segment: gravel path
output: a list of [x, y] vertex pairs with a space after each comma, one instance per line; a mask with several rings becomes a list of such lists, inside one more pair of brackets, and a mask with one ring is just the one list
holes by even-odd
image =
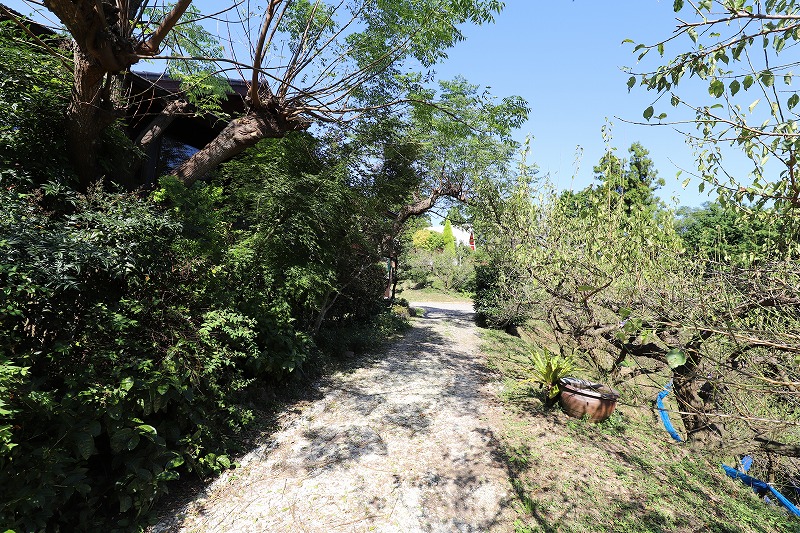
[[414, 326], [402, 339], [366, 359], [356, 370], [331, 376], [318, 385], [322, 399], [305, 403], [296, 410], [281, 417], [279, 430], [240, 460], [241, 467], [225, 473], [177, 514], [161, 521], [152, 531], [233, 532], [362, 532], [476, 532], [512, 530], [515, 514], [511, 507], [512, 491], [502, 462], [498, 459], [493, 428], [501, 413], [494, 384], [479, 355], [471, 304], [416, 302], [411, 305], [426, 308], [425, 316], [414, 320]]

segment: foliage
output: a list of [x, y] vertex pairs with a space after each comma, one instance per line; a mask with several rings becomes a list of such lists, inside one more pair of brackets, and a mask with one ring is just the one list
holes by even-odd
[[[230, 130], [249, 134], [216, 137], [174, 170], [180, 180], [189, 185], [205, 177], [220, 164], [264, 138], [275, 138], [306, 129], [313, 123], [338, 122], [360, 119], [369, 120], [407, 100], [408, 86], [400, 72], [410, 63], [428, 68], [446, 57], [446, 51], [464, 38], [460, 25], [490, 23], [503, 6], [499, 0], [374, 2], [370, 0], [347, 0], [340, 2], [279, 0], [246, 7], [234, 1], [200, 11], [189, 2], [179, 2], [168, 10], [158, 2], [144, 1], [126, 6], [122, 15], [119, 8], [98, 11], [91, 0], [52, 0], [44, 7], [65, 26], [76, 46], [75, 88], [67, 107], [69, 144], [84, 187], [96, 178], [94, 146], [100, 132], [108, 125], [109, 110], [120, 110], [127, 104], [117, 95], [103, 90], [117, 74], [128, 70], [141, 59], [168, 60], [165, 70], [178, 76], [188, 96], [204, 110], [212, 109], [226, 88], [220, 73], [234, 72], [250, 81], [244, 118], [231, 122]], [[222, 46], [205, 27], [212, 22], [218, 26], [217, 34], [243, 37], [250, 57], [242, 57], [231, 46]], [[93, 17], [74, 17], [75, 10], [94, 13]], [[77, 127], [88, 121], [94, 122], [94, 129]], [[252, 129], [253, 120], [261, 125]]]
[[688, 441], [708, 449], [724, 447], [731, 453], [756, 453], [767, 468], [756, 475], [786, 480], [794, 475], [800, 435], [794, 422], [799, 408], [790, 390], [797, 381], [798, 321], [797, 264], [778, 247], [751, 248], [751, 257], [742, 262], [730, 262], [688, 249], [675, 227], [672, 213], [626, 208], [622, 202], [601, 201], [593, 194], [557, 194], [547, 182], [537, 182], [522, 172], [514, 189], [486, 194], [487, 212], [474, 220], [478, 233], [489, 236], [482, 249], [488, 261], [479, 279], [476, 306], [490, 325], [503, 326], [536, 318], [548, 324], [562, 349], [582, 349], [596, 373], [613, 376], [659, 373], [665, 383], [671, 376]]
[[[629, 89], [637, 84], [658, 93], [657, 102], [670, 102], [676, 113], [675, 123], [681, 122], [684, 111], [692, 117], [697, 131], [687, 135], [696, 147], [697, 169], [701, 178], [700, 191], [707, 183], [715, 187], [722, 202], [755, 202], [758, 208], [771, 201], [778, 208], [799, 205], [800, 187], [797, 180], [798, 123], [793, 110], [800, 101], [794, 82], [792, 53], [799, 38], [800, 8], [795, 2], [768, 0], [735, 0], [690, 2], [674, 1], [674, 12], [680, 13], [679, 24], [673, 35], [654, 44], [637, 44], [634, 49], [640, 62], [650, 51], [657, 51], [659, 58], [654, 69], [639, 74], [630, 69]], [[730, 168], [723, 162], [724, 144], [745, 155], [750, 168], [749, 179], [743, 178], [738, 168]], [[682, 88], [690, 89], [692, 82], [706, 88], [711, 99], [709, 103], [689, 102]], [[644, 119], [667, 123], [667, 113], [654, 110], [655, 103], [644, 111]], [[677, 45], [678, 51], [671, 59], [667, 49]]]
[[534, 233], [541, 223], [542, 212], [534, 203], [533, 196], [541, 193], [536, 182], [536, 167], [527, 163], [527, 144], [522, 152], [515, 181], [500, 181], [492, 184], [482, 183], [478, 193], [477, 203], [481, 208], [471, 208], [475, 234], [480, 236], [481, 244], [476, 272], [475, 308], [480, 318], [492, 327], [515, 327], [521, 325], [534, 316], [541, 291], [539, 284], [530, 277], [530, 267], [524, 254], [528, 248], [537, 244]]
[[68, 169], [64, 137], [65, 117], [56, 103], [65, 104], [69, 97], [71, 81], [68, 70], [44, 50], [24, 42], [22, 31], [11, 22], [0, 22], [0, 56], [3, 60], [0, 64], [0, 183], [6, 184], [20, 179], [42, 184], [47, 181], [64, 182], [72, 177]]
[[607, 151], [593, 169], [596, 178], [601, 184], [597, 192], [601, 197], [605, 197], [607, 192], [617, 193], [621, 198], [627, 213], [636, 208], [652, 211], [658, 207], [660, 202], [654, 193], [659, 187], [664, 185], [664, 180], [657, 178], [657, 172], [647, 150], [639, 142], [634, 142], [629, 148], [630, 159], [619, 159], [614, 153], [614, 147]]
[[531, 367], [530, 372], [531, 376], [528, 381], [543, 387], [546, 398], [551, 400], [557, 397], [560, 392], [560, 380], [565, 377], [573, 376], [575, 372], [580, 371], [574, 358], [570, 356], [556, 354], [545, 348], [539, 348], [531, 351], [528, 356]]
[[412, 238], [412, 244], [414, 248], [426, 250], [430, 252], [439, 251], [443, 251], [445, 244], [443, 234], [429, 229], [420, 229], [413, 233]]
[[[174, 258], [168, 244], [178, 225], [136, 199], [95, 192], [85, 198], [73, 196], [74, 213], [60, 218], [44, 213], [35, 195], [3, 188], [0, 248], [0, 272], [5, 302], [0, 313], [4, 369], [25, 368], [28, 372], [5, 382], [10, 410], [2, 416], [12, 427], [13, 448], [2, 450], [0, 499], [3, 503], [3, 523], [29, 531], [60, 522], [91, 529], [114, 524], [106, 513], [132, 511], [115, 524], [122, 528], [131, 516], [146, 511], [167, 480], [177, 477], [175, 469], [185, 461], [203, 461], [204, 432], [228, 423], [214, 398], [190, 400], [198, 383], [186, 377], [203, 371], [204, 351], [171, 346], [171, 332], [187, 328], [186, 318], [175, 307], [165, 306]], [[205, 374], [203, 386], [214, 383], [216, 374]]]
[[748, 213], [736, 209], [726, 208], [719, 202], [706, 203], [701, 208], [680, 208], [677, 212], [676, 229], [682, 238], [687, 249], [711, 258], [744, 266], [769, 258], [777, 258], [796, 253], [797, 245], [796, 231], [797, 221], [793, 213], [779, 213], [772, 209], [753, 209]]
[[[232, 89], [227, 79], [219, 75], [218, 60], [225, 58], [225, 48], [219, 42], [218, 38], [202, 25], [203, 15], [197, 6], [190, 5], [181, 17], [180, 30], [169, 32], [163, 42], [162, 55], [175, 57], [168, 60], [165, 69], [167, 75], [180, 82], [180, 89], [185, 95], [188, 101], [195, 105], [199, 112], [212, 112], [219, 116], [223, 115], [219, 104]], [[143, 16], [146, 25], [155, 25], [166, 18], [169, 11], [165, 6], [145, 2]]]
[[444, 225], [442, 234], [443, 242], [443, 250], [445, 254], [454, 257], [456, 252], [455, 239], [453, 235], [451, 222], [447, 218]]
[[461, 292], [471, 292], [474, 288], [475, 271], [474, 262], [474, 252], [468, 247], [461, 244], [456, 245], [454, 237], [452, 244], [452, 250], [448, 251], [445, 247], [443, 234], [429, 229], [415, 231], [412, 237], [412, 246], [404, 250], [400, 257], [398, 278], [402, 280], [410, 280], [418, 288], [429, 287], [439, 290]]
[[83, 196], [61, 186], [30, 190], [18, 184], [0, 189], [0, 286], [3, 293], [0, 320], [0, 494], [3, 524], [22, 530], [37, 530], [64, 524], [88, 530], [128, 530], [143, 522], [155, 498], [165, 493], [168, 482], [191, 471], [204, 477], [231, 465], [232, 438], [254, 418], [246, 405], [250, 396], [292, 375], [315, 351], [312, 335], [323, 328], [328, 339], [348, 330], [351, 346], [374, 341], [402, 323], [392, 319], [369, 321], [379, 308], [385, 275], [374, 251], [382, 233], [367, 202], [352, 208], [362, 197], [348, 187], [340, 168], [322, 158], [305, 157], [319, 148], [312, 138], [303, 135], [274, 142], [226, 167], [219, 179], [227, 184], [228, 195], [217, 182], [188, 189], [177, 180], [165, 178], [152, 196], [162, 207], [145, 198], [93, 189]]

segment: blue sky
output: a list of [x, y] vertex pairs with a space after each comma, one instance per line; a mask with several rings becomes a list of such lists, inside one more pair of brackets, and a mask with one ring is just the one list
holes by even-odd
[[[628, 77], [619, 67], [637, 67], [632, 44], [621, 44], [624, 39], [652, 43], [670, 36], [676, 25], [672, 0], [616, 0], [609, 2], [594, 0], [507, 0], [505, 9], [493, 25], [463, 28], [468, 39], [451, 51], [447, 62], [436, 69], [439, 76], [447, 79], [460, 73], [473, 83], [491, 86], [492, 93], [500, 97], [516, 93], [526, 99], [531, 107], [530, 118], [517, 134], [518, 140], [532, 135], [531, 155], [543, 173], [548, 173], [559, 188], [582, 188], [592, 182], [592, 168], [606, 150], [600, 131], [607, 119], [612, 123], [612, 143], [621, 157], [633, 141], [640, 141], [650, 152], [660, 176], [667, 182], [659, 194], [669, 202], [674, 195], [682, 205], [697, 206], [710, 198], [697, 190], [699, 181], [694, 178], [685, 190], [680, 186], [694, 167], [694, 158], [682, 135], [669, 126], [646, 126], [626, 124], [622, 119], [642, 122], [642, 111], [652, 104], [656, 95], [636, 87], [629, 93], [626, 84]], [[584, 148], [577, 176], [573, 165], [577, 146]], [[689, 97], [696, 102], [708, 101], [708, 93], [689, 88], [697, 93]], [[675, 177], [680, 168], [687, 170], [679, 178]]]
[[[606, 149], [600, 131], [608, 119], [612, 124], [612, 144], [623, 157], [632, 142], [639, 141], [649, 150], [661, 177], [668, 183], [659, 193], [669, 203], [674, 196], [681, 205], [697, 206], [710, 198], [698, 192], [696, 178], [684, 190], [680, 185], [694, 167], [694, 158], [682, 135], [668, 126], [655, 127], [627, 124], [623, 120], [642, 121], [642, 111], [652, 103], [656, 95], [635, 87], [630, 94], [625, 83], [629, 76], [620, 70], [622, 66], [637, 67], [632, 44], [621, 44], [624, 38], [651, 44], [672, 34], [676, 24], [671, 0], [616, 0], [609, 2], [594, 0], [506, 0], [506, 6], [493, 25], [463, 27], [467, 40], [450, 51], [448, 60], [434, 69], [442, 80], [462, 75], [472, 83], [490, 87], [495, 96], [520, 95], [530, 103], [531, 117], [516, 135], [519, 140], [532, 135], [531, 158], [561, 188], [583, 188], [592, 182], [592, 169]], [[31, 11], [19, 0], [3, 0], [7, 5], [24, 13]], [[708, 94], [701, 90], [690, 96], [694, 103], [708, 101]], [[583, 149], [577, 174], [574, 164], [577, 146]], [[675, 177], [679, 169], [687, 170], [679, 179]]]

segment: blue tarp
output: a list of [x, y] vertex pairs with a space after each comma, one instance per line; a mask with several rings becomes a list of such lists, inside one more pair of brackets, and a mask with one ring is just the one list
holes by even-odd
[[[757, 494], [762, 495], [770, 493], [790, 512], [796, 516], [800, 517], [800, 510], [790, 501], [773, 487], [765, 482], [756, 479], [727, 465], [720, 464], [728, 476], [740, 480], [745, 484], [751, 487]], [[660, 417], [665, 428], [672, 437], [679, 442], [683, 442], [683, 440], [677, 432], [671, 422], [668, 414], [663, 404], [663, 400], [669, 393], [672, 387], [672, 382], [669, 382], [658, 395], [656, 401]], [[747, 456], [741, 461], [746, 472], [752, 462], [752, 458]]]

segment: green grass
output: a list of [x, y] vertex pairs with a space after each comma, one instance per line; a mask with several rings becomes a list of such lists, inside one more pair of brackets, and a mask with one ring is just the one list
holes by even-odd
[[489, 366], [499, 373], [503, 386], [501, 397], [505, 410], [501, 435], [502, 451], [516, 500], [517, 519], [515, 532], [614, 532], [637, 533], [669, 531], [683, 532], [706, 531], [725, 533], [763, 532], [800, 532], [800, 521], [789, 516], [779, 507], [766, 505], [750, 489], [726, 476], [713, 457], [673, 442], [661, 426], [652, 409], [652, 390], [624, 388], [624, 402], [607, 421], [599, 424], [567, 417], [558, 407], [547, 409], [536, 395], [539, 391], [519, 384], [528, 374], [524, 356], [529, 348], [525, 341], [498, 331], [480, 330]]

